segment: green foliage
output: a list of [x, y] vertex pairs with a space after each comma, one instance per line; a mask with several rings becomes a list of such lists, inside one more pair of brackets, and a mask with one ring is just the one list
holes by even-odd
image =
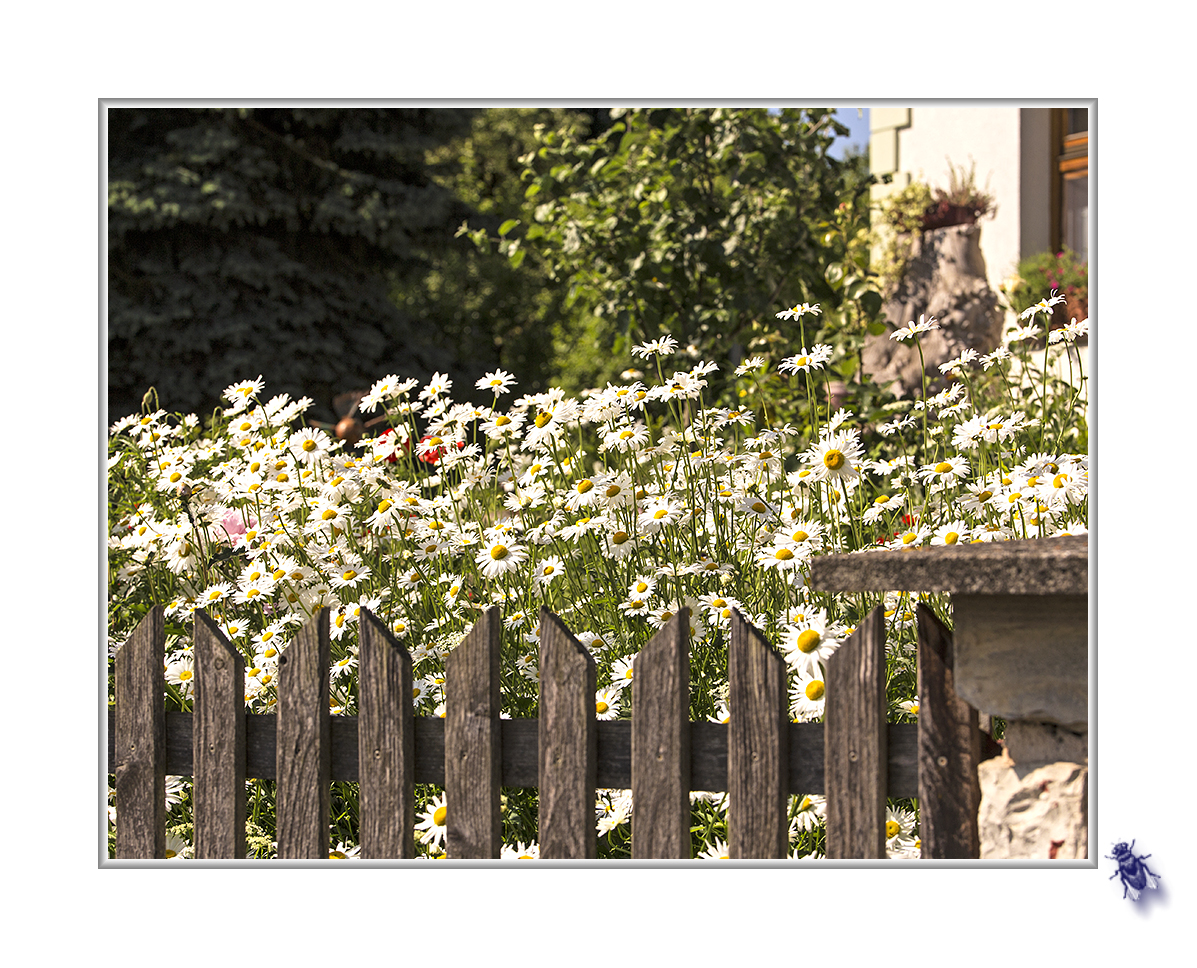
[[519, 180], [523, 167], [519, 160], [535, 144], [534, 126], [586, 130], [585, 118], [563, 109], [494, 108], [475, 113], [468, 131], [428, 152], [426, 158], [434, 180], [471, 211], [470, 222], [478, 232], [501, 239], [494, 247], [479, 248], [458, 229], [459, 243], [424, 252], [429, 271], [394, 289], [393, 298], [411, 316], [428, 320], [445, 344], [455, 347], [460, 367], [476, 376], [497, 366], [520, 374], [521, 391], [539, 391], [549, 384], [553, 330], [563, 314], [564, 294], [535, 262], [525, 263], [517, 239], [509, 238], [522, 220], [504, 216], [521, 210], [525, 185]]
[[436, 338], [425, 321], [400, 311], [388, 296], [391, 289], [426, 272], [430, 253], [453, 247], [452, 229], [472, 212], [426, 171], [425, 153], [467, 129], [472, 112], [454, 109], [252, 109], [122, 108], [109, 111], [109, 408], [116, 416], [135, 411], [147, 386], [157, 385], [169, 410], [210, 411], [224, 388], [247, 374], [262, 374], [279, 390], [312, 397], [325, 406], [333, 394], [369, 383], [381, 371], [400, 367], [417, 374], [454, 369], [454, 349]]
[[773, 116], [763, 109], [688, 109], [612, 110], [613, 125], [593, 139], [580, 119], [573, 125], [536, 127], [536, 146], [523, 157], [525, 187], [520, 205], [504, 209], [506, 233], [463, 228], [482, 250], [504, 253], [513, 264], [535, 265], [564, 292], [564, 312], [553, 329], [554, 365], [566, 389], [577, 390], [615, 379], [625, 364], [619, 360], [631, 345], [666, 333], [678, 337], [691, 358], [712, 357], [727, 371], [751, 354], [773, 359], [801, 339], [797, 326], [775, 320], [778, 302], [822, 302], [824, 330], [843, 338], [859, 335], [880, 310], [880, 300], [868, 284], [867, 203], [868, 179], [857, 162], [836, 160], [826, 153], [841, 127], [829, 111], [787, 109]]
[[1018, 264], [1017, 277], [1005, 290], [1013, 309], [1020, 313], [1038, 303], [1043, 293], [1055, 291], [1074, 302], [1087, 303], [1088, 263], [1078, 259], [1076, 253], [1066, 247], [1060, 252], [1044, 252], [1023, 260]]

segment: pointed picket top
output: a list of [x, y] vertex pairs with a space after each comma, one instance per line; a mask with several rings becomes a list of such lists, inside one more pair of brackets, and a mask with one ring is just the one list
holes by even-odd
[[165, 797], [164, 608], [155, 605], [140, 622], [130, 637], [117, 651], [114, 664], [115, 714], [115, 732], [116, 858], [121, 859], [165, 858]]
[[731, 858], [784, 858], [788, 856], [789, 727], [786, 659], [736, 609], [732, 611], [728, 661], [729, 697], [728, 756], [728, 843]]
[[488, 859], [501, 856], [501, 789], [500, 654], [502, 621], [499, 607], [492, 606], [483, 611], [470, 632], [446, 659], [445, 773], [446, 839], [448, 858]]
[[682, 609], [643, 647], [633, 662], [632, 769], [633, 816], [632, 823], [632, 853], [634, 858], [691, 858], [689, 789], [691, 773], [689, 702], [689, 609]]
[[588, 859], [597, 857], [597, 839], [594, 821], [597, 770], [596, 667], [593, 657], [554, 613], [543, 607], [540, 613], [540, 661], [538, 715], [539, 856], [548, 859]]
[[203, 609], [194, 613], [195, 692], [193, 704], [194, 849], [196, 859], [240, 859], [246, 856], [245, 822], [246, 816], [245, 776], [246, 770], [245, 735], [245, 681], [244, 660], [213, 619]]
[[363, 608], [360, 615], [358, 709], [358, 759], [360, 794], [361, 858], [414, 858], [414, 775], [415, 759], [412, 658], [407, 650], [370, 610]]

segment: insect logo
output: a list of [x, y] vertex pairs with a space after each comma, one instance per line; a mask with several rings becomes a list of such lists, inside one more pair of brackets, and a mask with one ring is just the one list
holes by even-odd
[[1145, 860], [1152, 855], [1137, 856], [1133, 854], [1134, 840], [1133, 839], [1130, 846], [1123, 841], [1114, 845], [1112, 855], [1105, 855], [1107, 859], [1115, 859], [1118, 864], [1118, 870], [1109, 879], [1119, 875], [1124, 886], [1124, 900], [1128, 893], [1135, 902], [1139, 899], [1141, 891], [1147, 888], [1157, 889], [1156, 878], [1161, 877], [1146, 866]]

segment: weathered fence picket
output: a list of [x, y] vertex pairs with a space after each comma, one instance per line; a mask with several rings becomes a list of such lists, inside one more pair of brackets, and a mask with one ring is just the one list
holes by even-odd
[[499, 858], [502, 844], [501, 829], [500, 645], [501, 619], [498, 607], [486, 608], [460, 645], [448, 655], [445, 666], [446, 689], [445, 752], [446, 849], [449, 856], [459, 858]]
[[538, 715], [538, 829], [540, 856], [547, 859], [589, 859], [598, 856], [594, 826], [597, 778], [596, 665], [588, 650], [571, 634], [558, 617], [542, 607], [540, 615], [540, 661]]
[[244, 662], [239, 652], [230, 644], [214, 621], [203, 611], [195, 613], [194, 658], [195, 685], [193, 751], [194, 773], [193, 798], [194, 846], [196, 858], [244, 858], [246, 849], [245, 744]]
[[116, 708], [109, 713], [109, 767], [116, 775], [118, 859], [165, 856], [164, 776], [194, 774], [196, 856], [237, 858], [245, 853], [245, 779], [275, 779], [278, 857], [327, 858], [331, 780], [359, 782], [361, 855], [366, 859], [414, 857], [414, 783], [445, 786], [448, 857], [498, 858], [501, 846], [500, 786], [539, 787], [539, 833], [542, 857], [576, 859], [596, 857], [595, 788], [633, 790], [632, 849], [636, 858], [689, 858], [691, 790], [729, 791], [729, 847], [733, 858], [787, 857], [787, 797], [792, 794], [827, 794], [827, 857], [885, 857], [885, 797], [920, 797], [924, 857], [976, 857], [976, 763], [997, 748], [976, 726], [976, 712], [952, 693], [951, 636], [926, 608], [919, 607], [919, 724], [886, 724], [884, 618], [877, 608], [828, 660], [825, 723], [789, 723], [784, 659], [756, 629], [735, 613], [729, 643], [729, 725], [689, 721], [689, 625], [685, 613], [676, 615], [642, 648], [633, 665], [634, 714], [631, 721], [596, 721], [594, 659], [554, 613], [541, 612], [539, 720], [502, 720], [499, 701], [501, 615], [488, 608], [447, 660], [445, 719], [412, 715], [412, 657], [372, 613], [361, 610], [358, 717], [329, 714], [329, 614], [321, 609], [281, 656], [277, 716], [244, 713], [242, 660], [215, 623], [196, 612], [194, 713], [163, 713], [164, 624], [161, 608], [151, 611], [116, 655]]
[[165, 804], [166, 744], [163, 694], [164, 630], [164, 610], [156, 605], [144, 618], [115, 657], [114, 684], [116, 707], [114, 719], [115, 756], [110, 758], [113, 768], [119, 822], [116, 833], [117, 857], [142, 858], [160, 858], [165, 856]]
[[329, 829], [331, 762], [329, 661], [330, 657], [329, 610], [321, 607], [279, 659], [279, 672], [276, 755], [276, 818], [278, 853], [280, 859], [327, 858], [329, 853]]
[[728, 801], [728, 845], [731, 858], [784, 858], [788, 856], [788, 707], [787, 678], [784, 658], [737, 612], [733, 612], [729, 648]]
[[884, 616], [881, 606], [874, 608], [826, 662], [825, 751], [827, 858], [884, 858], [887, 789], [885, 765], [887, 732], [886, 727]]
[[412, 697], [413, 676], [411, 655], [372, 613], [364, 609], [360, 619], [359, 645], [358, 732], [359, 800], [361, 857], [366, 858], [414, 858], [414, 824], [415, 732]]
[[678, 612], [650, 640], [633, 659], [633, 695], [631, 788], [634, 811], [632, 819], [632, 858], [689, 858], [691, 854], [690, 820], [691, 732], [689, 717], [689, 615]]

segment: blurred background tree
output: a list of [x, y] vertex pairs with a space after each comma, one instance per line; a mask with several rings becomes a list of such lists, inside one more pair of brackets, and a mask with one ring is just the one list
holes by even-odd
[[[314, 417], [331, 421], [333, 396], [369, 385], [389, 372], [426, 379], [436, 369], [453, 377], [455, 398], [467, 398], [481, 373], [499, 366], [516, 374], [521, 393], [559, 383], [572, 392], [619, 378], [633, 344], [669, 332], [693, 356], [717, 360], [725, 390], [735, 365], [753, 354], [776, 360], [818, 340], [835, 345], [834, 378], [851, 379], [865, 331], [876, 323], [880, 305], [868, 269], [868, 169], [859, 156], [836, 159], [827, 152], [842, 127], [831, 110], [526, 108], [460, 109], [287, 108], [253, 109], [117, 108], [109, 111], [109, 405], [112, 418], [135, 410], [151, 384], [168, 410], [205, 412], [234, 381], [264, 375], [269, 391], [314, 397]], [[774, 315], [798, 302], [820, 302], [824, 312], [798, 326]]]
[[[747, 357], [759, 354], [772, 361], [796, 351], [800, 342], [823, 339], [836, 344], [835, 373], [847, 380], [856, 369], [866, 327], [878, 322], [881, 303], [868, 274], [868, 171], [857, 156], [839, 160], [827, 154], [836, 136], [847, 132], [829, 109], [674, 109], [611, 111], [609, 126], [594, 137], [586, 124], [538, 125], [534, 147], [523, 158], [523, 200], [498, 227], [469, 225], [469, 234], [482, 251], [504, 253], [513, 265], [535, 266], [564, 292], [563, 313], [554, 325], [551, 370], [571, 392], [617, 379], [632, 345], [668, 332], [693, 356], [717, 360], [726, 374]], [[822, 316], [806, 318], [805, 327], [775, 319], [778, 311], [800, 302], [821, 303]]]
[[331, 417], [331, 396], [395, 371], [427, 377], [435, 370], [458, 371], [455, 355], [429, 320], [400, 309], [391, 294], [426, 273], [432, 254], [456, 247], [452, 231], [472, 211], [429, 173], [425, 153], [468, 131], [473, 111], [453, 109], [113, 108], [109, 110], [109, 412], [113, 417], [136, 411], [147, 388], [154, 384], [166, 409], [204, 412], [217, 404], [224, 386], [263, 374], [269, 391], [313, 396], [318, 406], [315, 416]]

